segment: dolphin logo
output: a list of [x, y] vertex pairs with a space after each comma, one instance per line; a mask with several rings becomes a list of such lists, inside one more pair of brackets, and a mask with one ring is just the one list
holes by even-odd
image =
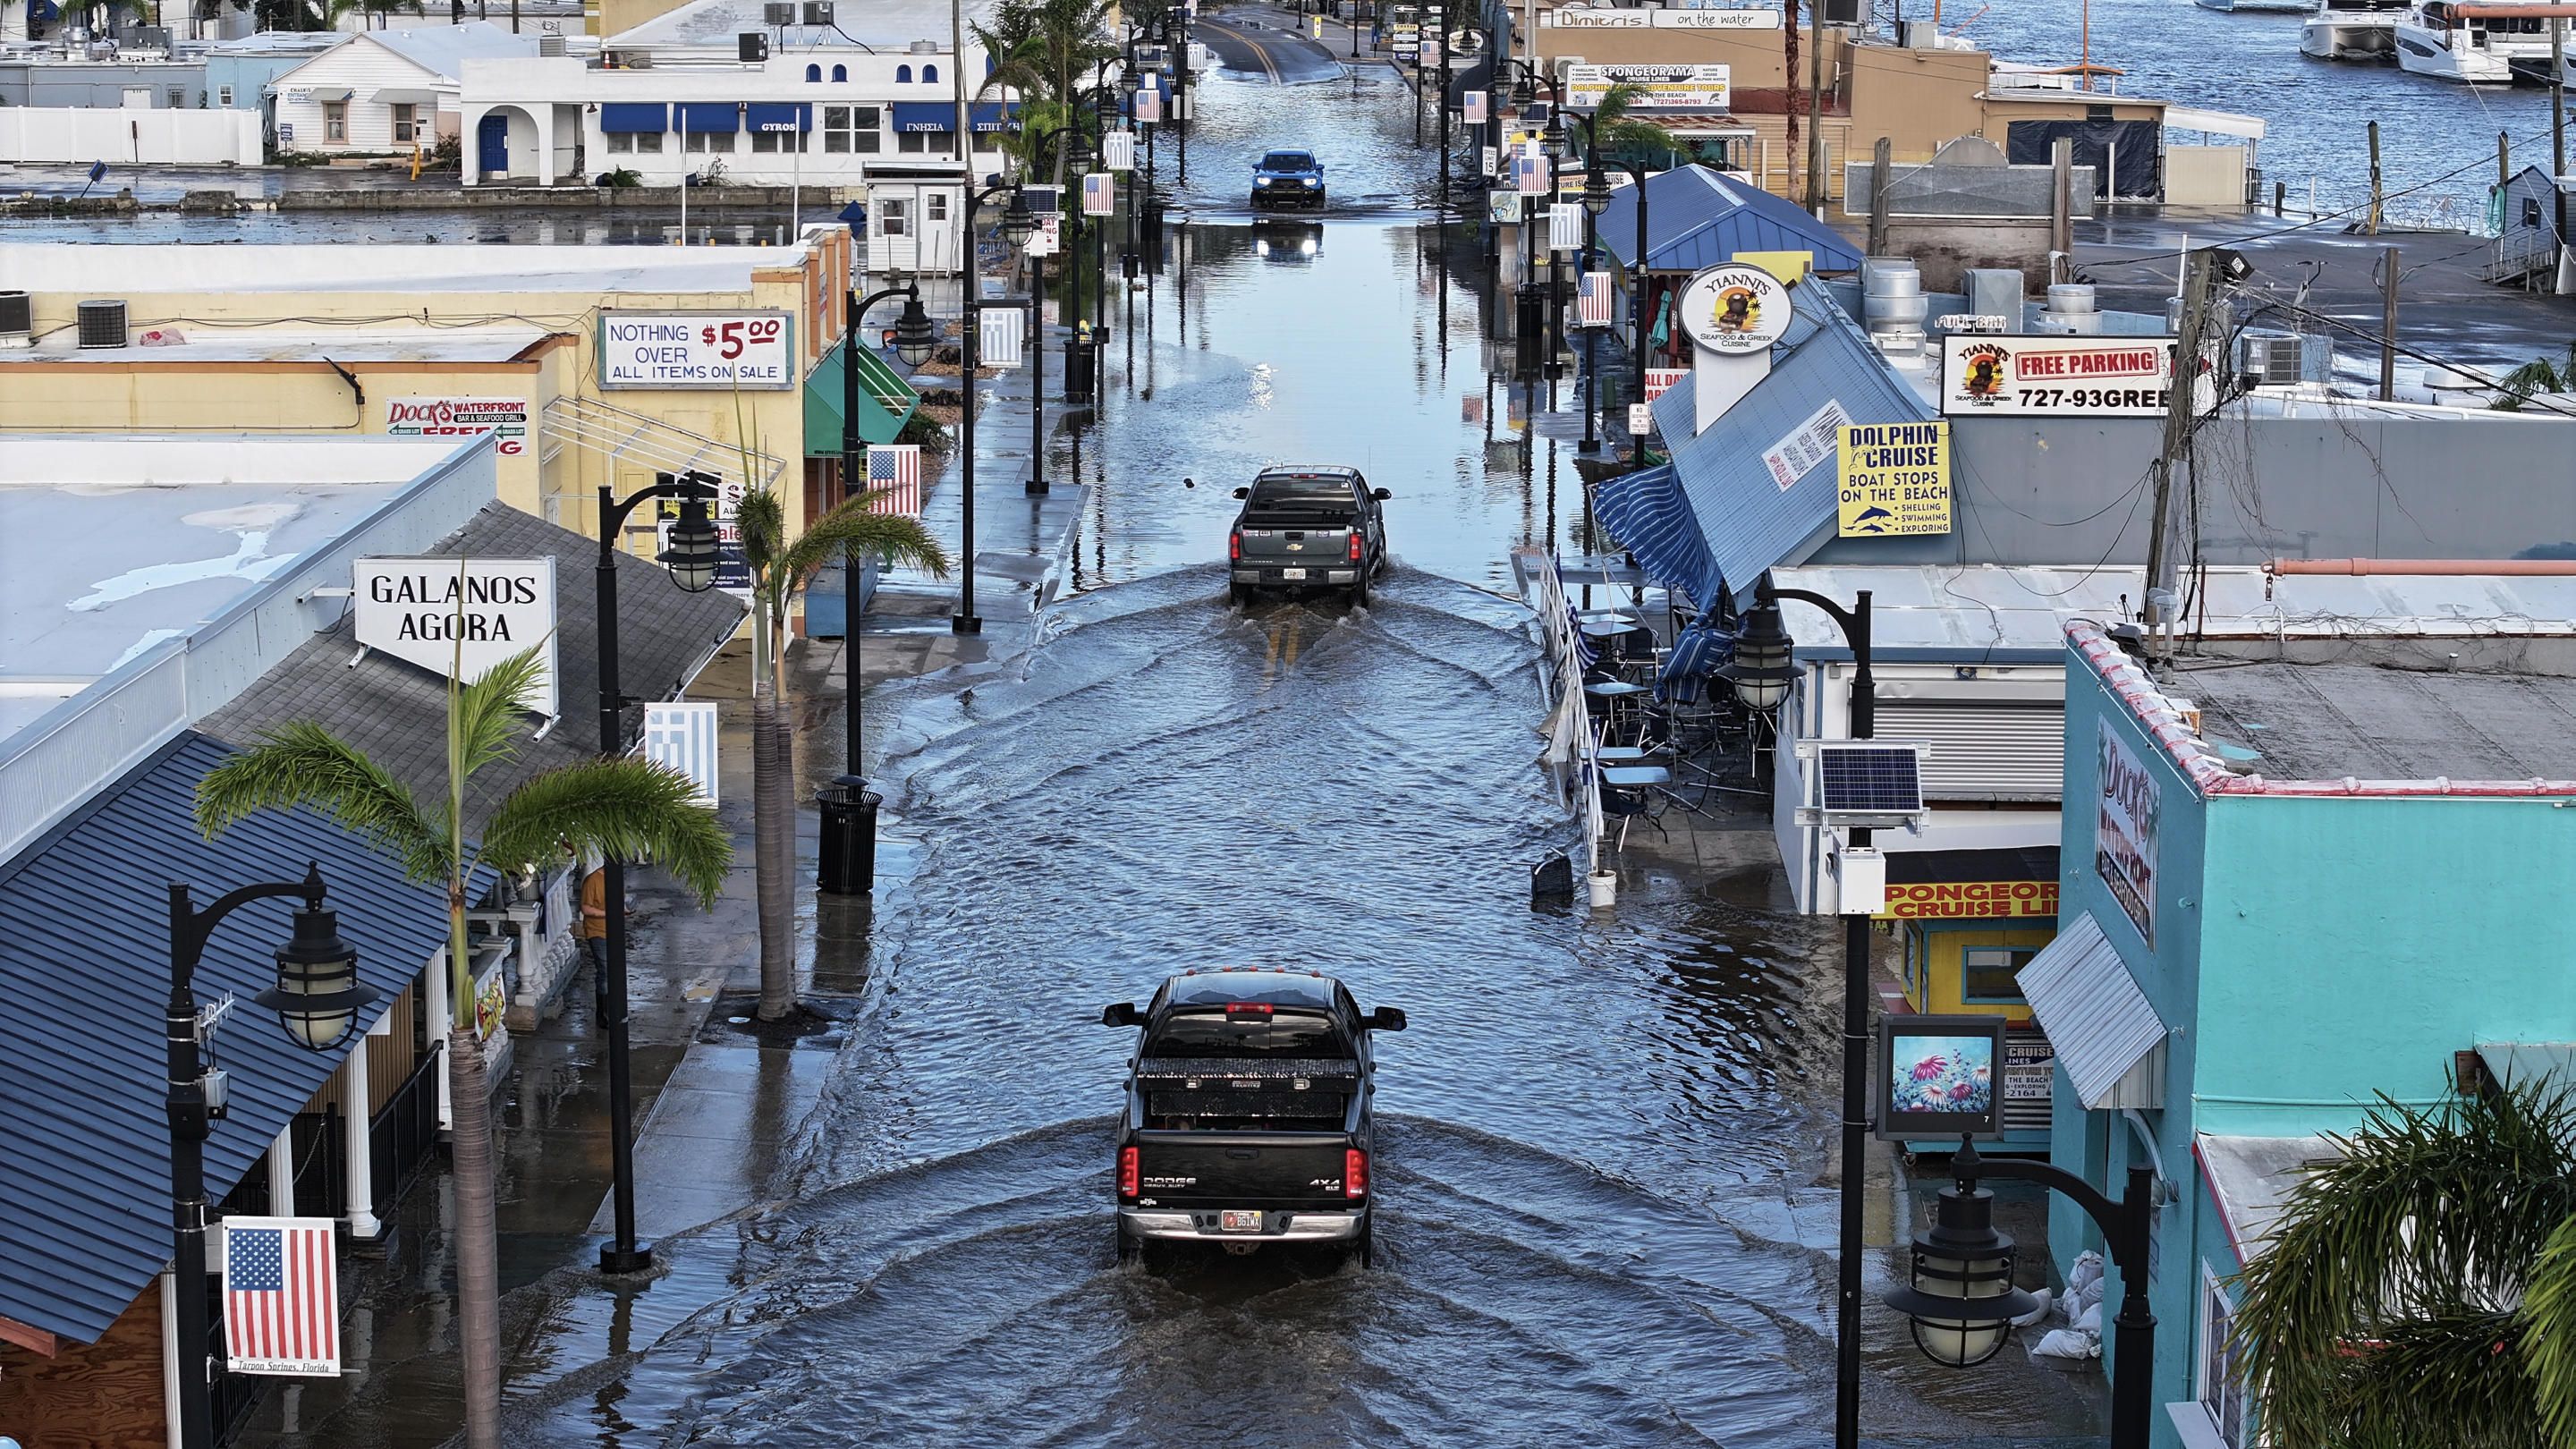
[[1892, 512], [1882, 507], [1872, 506], [1857, 514], [1852, 521], [1856, 525], [1879, 519], [1894, 520]]

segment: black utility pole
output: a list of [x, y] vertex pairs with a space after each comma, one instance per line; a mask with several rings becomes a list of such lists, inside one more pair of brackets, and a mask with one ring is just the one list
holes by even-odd
[[[1646, 378], [1650, 333], [1653, 323], [1654, 300], [1650, 266], [1648, 164], [1642, 151], [1634, 172], [1636, 191], [1634, 207], [1635, 237], [1630, 261], [1633, 320], [1631, 403], [1647, 402]], [[1636, 437], [1638, 448], [1643, 451], [1643, 435]]]
[[[598, 994], [607, 1041], [612, 1148], [613, 1240], [600, 1248], [599, 1265], [606, 1274], [640, 1273], [652, 1264], [651, 1246], [636, 1241], [630, 1019], [627, 983], [623, 862], [611, 852], [602, 861], [605, 938]], [[615, 540], [627, 516], [646, 500], [670, 498], [688, 501], [691, 521], [704, 522], [708, 502], [719, 495], [714, 474], [658, 475], [656, 483], [619, 501], [609, 485], [599, 487], [600, 537], [595, 573], [598, 639], [599, 753], [614, 760], [626, 752], [622, 718], [624, 700], [620, 684]], [[855, 407], [845, 416], [845, 429], [855, 430]], [[845, 376], [855, 378], [851, 359], [844, 357]], [[711, 567], [698, 589], [713, 583]]]
[[1445, 7], [1431, 7], [1424, 13], [1437, 32], [1439, 63], [1434, 69], [1438, 91], [1438, 141], [1440, 152], [1439, 188], [1439, 214], [1444, 230], [1449, 220], [1452, 163], [1450, 151], [1448, 41]]
[[[845, 320], [841, 473], [843, 501], [862, 495], [865, 482], [861, 459], [865, 448], [858, 427], [859, 394], [857, 360], [865, 314], [877, 302], [901, 294], [908, 302], [897, 330], [898, 355], [913, 368], [928, 360], [932, 333], [915, 284], [900, 287], [884, 289], [862, 300], [845, 290]], [[859, 702], [863, 683], [859, 652], [863, 563], [846, 549], [843, 556], [847, 645], [845, 731], [845, 780], [859, 777], [862, 757], [862, 718]]]

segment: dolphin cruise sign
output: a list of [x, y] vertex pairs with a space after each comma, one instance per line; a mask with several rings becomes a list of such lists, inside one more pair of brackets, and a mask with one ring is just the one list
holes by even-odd
[[1836, 446], [1839, 466], [1838, 535], [1846, 538], [1946, 534], [1952, 531], [1948, 425], [1945, 421], [1844, 425]]

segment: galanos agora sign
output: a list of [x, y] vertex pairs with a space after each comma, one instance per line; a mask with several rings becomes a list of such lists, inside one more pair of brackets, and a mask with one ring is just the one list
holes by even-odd
[[353, 623], [356, 642], [436, 673], [472, 684], [503, 659], [542, 644], [544, 665], [534, 706], [549, 718], [558, 713], [555, 673], [556, 596], [553, 559], [462, 559], [442, 557], [381, 557], [356, 560], [353, 572]]

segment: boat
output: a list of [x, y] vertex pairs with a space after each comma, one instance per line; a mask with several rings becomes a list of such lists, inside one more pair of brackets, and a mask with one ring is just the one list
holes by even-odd
[[2576, 4], [2458, 3], [2454, 0], [2415, 0], [2398, 18], [2392, 33], [2399, 64], [2408, 72], [2471, 84], [2510, 85], [2516, 61], [2548, 60], [2550, 20], [2576, 15]]
[[2297, 13], [2312, 9], [2313, 0], [2194, 0], [2203, 8], [2220, 11], [2244, 12]]
[[2333, 60], [2384, 60], [2394, 53], [2394, 30], [2400, 13], [2406, 8], [2407, 0], [2326, 0], [2322, 7], [2311, 12], [2303, 25], [2301, 51], [2308, 56]]

